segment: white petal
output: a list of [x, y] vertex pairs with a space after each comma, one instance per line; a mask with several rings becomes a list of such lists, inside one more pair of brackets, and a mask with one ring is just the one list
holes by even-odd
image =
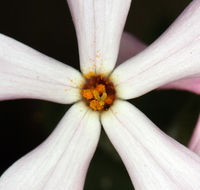
[[[143, 50], [147, 47], [145, 44], [140, 41], [134, 36], [126, 32], [124, 32], [121, 39], [119, 53], [117, 63], [116, 65], [118, 65], [122, 63], [141, 52]], [[185, 90], [199, 94], [200, 94], [200, 77], [192, 77], [190, 78], [182, 79], [168, 83], [165, 85], [158, 88], [160, 89], [172, 89]]]
[[49, 137], [46, 141], [34, 150], [19, 160], [4, 173], [0, 180], [0, 190], [44, 190], [82, 190], [88, 166], [95, 150], [97, 145], [100, 133], [99, 113], [91, 111], [81, 102], [73, 105], [58, 125], [54, 132]]
[[1, 34], [0, 35], [0, 96], [0, 100], [14, 99], [23, 98], [30, 98], [48, 100], [61, 103], [71, 103], [80, 99], [80, 85], [83, 80], [81, 75], [79, 72], [72, 68], [40, 53], [25, 45]]
[[189, 146], [190, 149], [195, 152], [199, 155], [200, 155], [200, 114], [195, 128], [190, 141]]
[[126, 99], [134, 98], [170, 82], [175, 81], [179, 79], [183, 79], [195, 77], [200, 77], [200, 25], [199, 21], [200, 17], [200, 0], [194, 0], [179, 17], [171, 27], [156, 41], [142, 52], [135, 57], [120, 65], [114, 72], [112, 76], [113, 80], [116, 85], [119, 92], [119, 97]]
[[101, 73], [108, 74], [114, 68], [117, 57], [121, 35], [125, 22], [130, 5], [131, 0], [67, 0], [69, 5], [75, 26], [78, 40], [79, 47], [80, 61], [81, 71], [85, 74], [92, 72], [100, 74]]
[[119, 153], [127, 169], [136, 190], [200, 190], [200, 158], [194, 153], [165, 134], [159, 129], [142, 113], [136, 108], [126, 101], [117, 101], [110, 110], [102, 114], [102, 118], [101, 119], [103, 126], [111, 141]]
[[122, 63], [130, 58], [134, 56], [146, 48], [146, 45], [139, 40], [134, 36], [126, 32], [124, 32], [121, 39], [119, 53], [117, 63], [116, 65], [118, 65]]

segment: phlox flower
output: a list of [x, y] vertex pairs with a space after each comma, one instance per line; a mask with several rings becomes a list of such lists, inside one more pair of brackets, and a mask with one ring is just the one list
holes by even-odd
[[[200, 0], [193, 1], [163, 35], [158, 38], [155, 42], [134, 57], [129, 59], [115, 68], [122, 32], [131, 1], [127, 0], [68, 0], [78, 39], [81, 73], [71, 67], [44, 55], [4, 35], [0, 35], [0, 100], [27, 98], [32, 98], [46, 100], [64, 104], [73, 104], [50, 136], [38, 147], [12, 165], [2, 176], [0, 180], [0, 190], [25, 190], [29, 189], [38, 190], [42, 189], [49, 190], [76, 190], [83, 189], [86, 172], [97, 145], [102, 124], [108, 136], [124, 162], [136, 190], [172, 190], [183, 189], [200, 190], [200, 159], [198, 155], [165, 134], [158, 128], [140, 111], [125, 100], [140, 96], [154, 89], [175, 83], [179, 83], [190, 80], [190, 84], [194, 84], [194, 90], [199, 87], [192, 82], [199, 78], [200, 70], [199, 60], [200, 56], [200, 25], [198, 21], [200, 17]], [[112, 103], [106, 103], [106, 99], [109, 95], [108, 91], [99, 89], [99, 84], [94, 89], [89, 87], [83, 96], [83, 88], [89, 79], [97, 76], [101, 77], [113, 83], [115, 90], [114, 98]], [[94, 100], [97, 110], [94, 110], [90, 99]], [[105, 104], [109, 104], [108, 108], [104, 109]], [[87, 97], [89, 102], [82, 101]]]

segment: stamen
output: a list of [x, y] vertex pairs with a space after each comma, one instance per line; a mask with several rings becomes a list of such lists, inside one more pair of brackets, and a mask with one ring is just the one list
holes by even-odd
[[95, 75], [97, 74], [92, 75], [92, 73], [90, 73], [85, 76], [86, 78], [86, 82], [83, 86], [81, 93], [88, 106], [92, 109], [96, 111], [99, 111], [106, 110], [113, 104], [115, 97], [115, 91], [114, 86], [110, 80], [110, 79], [105, 78], [103, 74], [101, 75]]
[[111, 105], [113, 102], [113, 97], [112, 96], [108, 96], [104, 101], [105, 103]]
[[101, 97], [101, 99], [100, 97], [101, 101], [103, 101], [107, 98], [107, 94], [108, 93], [104, 92]]
[[105, 91], [105, 85], [101, 84], [99, 84], [98, 86], [97, 84], [96, 90], [100, 93], [106, 92]]
[[99, 93], [96, 89], [92, 91], [93, 94], [96, 100], [99, 101], [101, 100], [99, 94]]
[[89, 100], [93, 98], [93, 92], [92, 94], [91, 90], [87, 89], [83, 89], [85, 90], [82, 90], [82, 93], [83, 97]]
[[97, 101], [95, 100], [93, 100], [90, 102], [90, 106], [93, 110], [97, 111], [98, 109], [98, 111], [103, 109], [103, 105], [99, 105], [101, 104]]

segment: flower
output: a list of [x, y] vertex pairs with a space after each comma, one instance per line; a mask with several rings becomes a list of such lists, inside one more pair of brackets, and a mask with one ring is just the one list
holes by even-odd
[[[135, 57], [130, 59], [113, 70], [117, 57], [121, 35], [130, 4], [130, 0], [75, 0], [68, 0], [75, 26], [79, 45], [80, 65], [83, 75], [91, 77], [99, 77], [103, 75], [108, 82], [112, 81], [116, 92], [116, 98], [112, 106], [108, 110], [99, 112], [91, 109], [90, 102], [88, 107], [82, 100], [83, 88], [85, 80], [78, 71], [55, 60], [45, 56], [26, 46], [14, 40], [3, 35], [0, 36], [0, 81], [0, 99], [29, 98], [43, 99], [65, 104], [74, 103], [60, 122], [55, 130], [44, 143], [12, 165], [1, 177], [0, 188], [6, 190], [15, 188], [16, 190], [31, 189], [82, 189], [88, 166], [96, 147], [100, 132], [100, 121], [107, 134], [122, 158], [136, 189], [144, 190], [149, 189], [189, 189], [198, 190], [200, 186], [200, 157], [162, 132], [140, 111], [125, 100], [130, 98], [134, 98], [158, 87], [181, 79], [198, 77], [200, 66], [197, 61], [199, 57], [199, 32], [200, 26], [197, 21], [200, 16], [200, 0], [193, 1], [169, 29], [155, 42]], [[88, 101], [94, 96], [94, 100], [101, 104], [105, 104], [104, 91], [101, 95], [97, 82], [97, 87], [85, 88], [92, 94], [84, 96]]]

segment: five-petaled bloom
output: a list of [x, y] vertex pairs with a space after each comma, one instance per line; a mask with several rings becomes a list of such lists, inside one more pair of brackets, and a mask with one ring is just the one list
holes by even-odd
[[[99, 137], [101, 123], [111, 141], [119, 153], [127, 169], [135, 188], [139, 190], [175, 190], [179, 189], [200, 190], [200, 160], [199, 156], [163, 133], [143, 114], [136, 108], [125, 100], [134, 98], [159, 87], [172, 87], [185, 89], [196, 92], [200, 89], [198, 85], [200, 78], [200, 26], [199, 22], [200, 16], [200, 0], [194, 0], [179, 17], [171, 27], [156, 41], [143, 51], [114, 69], [118, 53], [121, 35], [129, 8], [131, 0], [68, 0], [76, 30], [79, 45], [80, 63], [82, 74], [73, 68], [41, 54], [30, 48], [4, 35], [0, 35], [0, 99], [32, 98], [48, 100], [65, 104], [74, 103], [53, 132], [44, 143], [12, 165], [1, 177], [0, 190], [25, 190], [29, 189], [38, 190], [42, 189], [49, 190], [77, 190], [83, 189], [84, 181], [88, 166], [96, 147]], [[196, 135], [190, 145], [194, 151], [199, 142]]]

